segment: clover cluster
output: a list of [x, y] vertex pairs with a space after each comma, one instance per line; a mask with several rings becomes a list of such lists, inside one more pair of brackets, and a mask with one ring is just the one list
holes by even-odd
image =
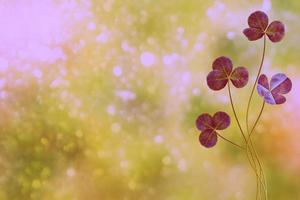
[[[269, 24], [268, 16], [263, 11], [255, 11], [249, 16], [248, 21], [249, 27], [242, 31], [249, 41], [254, 41], [264, 37], [264, 49], [261, 66], [260, 67], [248, 102], [247, 119], [248, 121], [248, 112], [255, 86], [259, 95], [263, 97], [263, 101], [269, 104], [275, 105], [284, 103], [287, 99], [282, 95], [288, 93], [292, 87], [292, 82], [285, 74], [279, 73], [274, 75], [269, 82], [266, 75], [260, 73], [262, 68], [265, 51], [266, 37], [267, 36], [271, 42], [278, 42], [282, 40], [285, 34], [285, 28], [282, 22], [278, 21], [274, 21]], [[221, 90], [227, 85], [231, 101], [232, 101], [231, 97], [230, 86], [231, 82], [236, 88], [241, 88], [247, 85], [249, 78], [248, 70], [244, 67], [237, 67], [233, 70], [233, 65], [231, 59], [222, 55], [214, 60], [212, 66], [212, 71], [207, 76], [207, 84], [209, 88], [215, 91]], [[204, 147], [209, 148], [214, 146], [217, 142], [218, 135], [220, 136], [217, 130], [222, 130], [226, 128], [230, 125], [230, 118], [228, 114], [224, 112], [217, 112], [211, 117], [208, 113], [200, 114], [196, 120], [196, 126], [201, 132], [199, 136], [199, 141]], [[235, 110], [232, 104], [234, 114]]]

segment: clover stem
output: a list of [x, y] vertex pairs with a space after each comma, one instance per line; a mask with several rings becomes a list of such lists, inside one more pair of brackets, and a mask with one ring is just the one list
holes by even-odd
[[255, 128], [258, 123], [258, 122], [262, 115], [265, 105], [265, 101], [264, 100], [258, 116], [248, 136], [247, 142], [249, 140]]
[[[258, 189], [258, 183], [259, 181], [262, 185], [263, 184], [261, 180], [261, 176], [258, 174], [255, 161], [254, 158], [252, 150], [250, 149], [246, 146], [246, 154], [249, 162], [256, 175], [257, 179], [257, 191]], [[231, 107], [233, 111], [234, 116], [239, 128], [242, 135], [244, 139], [246, 144], [247, 144], [247, 140], [242, 128], [238, 119], [235, 109], [232, 97], [232, 95], [230, 86], [230, 82], [228, 82], [228, 90], [230, 101]], [[249, 158], [248, 149], [250, 150], [250, 156]], [[257, 195], [256, 193], [256, 197], [257, 199]], [[257, 192], [258, 194], [258, 191]]]
[[219, 137], [228, 142], [239, 148], [243, 150], [245, 150], [245, 148], [237, 144], [226, 138], [219, 134], [218, 135]]
[[261, 60], [258, 72], [256, 78], [255, 82], [252, 88], [250, 96], [248, 101], [246, 113], [246, 123], [247, 133], [249, 133], [249, 111], [251, 102], [255, 88], [258, 81], [259, 77], [260, 76], [264, 61], [266, 48], [266, 35], [264, 35], [263, 38], [264, 38], [263, 41], [264, 39], [263, 46], [263, 51]]
[[257, 118], [255, 121], [255, 122], [249, 134], [248, 135], [246, 147], [246, 151], [247, 150], [249, 145], [249, 140], [250, 142], [250, 144], [254, 151], [255, 157], [258, 163], [260, 170], [260, 175], [263, 180], [263, 185], [262, 185], [266, 196], [264, 197], [267, 199], [268, 199], [267, 192], [267, 187], [266, 187], [267, 185], [265, 175], [263, 169], [262, 164], [259, 157], [257, 152], [254, 147], [251, 139], [251, 136], [258, 122], [261, 117], [262, 113], [264, 109], [265, 103], [265, 101], [264, 100], [261, 108], [261, 109]]
[[[247, 140], [241, 125], [236, 113], [234, 106], [233, 99], [232, 101], [232, 96], [230, 86], [230, 82], [228, 82], [228, 91], [230, 102], [230, 103], [233, 113], [235, 119], [241, 132], [246, 144], [247, 144]], [[249, 161], [252, 167], [252, 168], [256, 170], [256, 167], [253, 165], [252, 164], [248, 155], [249, 154], [247, 154]], [[253, 158], [252, 154], [251, 152], [252, 160]], [[247, 148], [246, 149], [247, 151]]]
[[234, 105], [232, 98], [231, 90], [230, 86], [230, 82], [228, 82], [228, 90], [231, 106], [231, 107], [233, 111], [233, 113], [239, 128], [243, 137], [245, 141], [246, 144], [247, 142], [247, 140], [245, 135], [243, 131], [237, 116]]
[[[259, 68], [254, 85], [253, 85], [250, 96], [248, 101], [246, 113], [246, 124], [247, 132], [248, 136], [251, 135], [257, 123], [260, 116], [259, 116], [254, 125], [251, 131], [251, 133], [249, 133], [249, 113], [251, 101], [253, 96], [256, 85], [260, 76], [264, 61], [266, 48], [266, 35], [264, 35], [263, 40], [264, 40], [263, 45], [263, 51], [261, 60]], [[248, 139], [250, 142], [252, 150], [253, 149], [255, 156], [255, 158], [258, 163], [260, 170], [260, 176], [262, 179], [263, 177], [264, 184], [263, 184], [266, 200], [267, 198], [267, 191], [265, 175], [264, 174], [260, 160], [251, 140], [251, 137], [248, 137], [248, 138], [246, 146], [247, 154], [248, 152]], [[264, 176], [262, 177], [261, 176], [262, 174]], [[251, 149], [250, 152], [251, 154]], [[261, 111], [262, 113], [262, 110]], [[253, 158], [254, 160], [254, 157]]]
[[[253, 96], [256, 85], [262, 69], [265, 55], [266, 45], [266, 35], [264, 35], [263, 50], [262, 56], [259, 68], [254, 85], [253, 85], [250, 96], [248, 101], [246, 113], [246, 123], [247, 133], [249, 136], [249, 113], [251, 101]], [[256, 151], [251, 140], [251, 137], [247, 138], [250, 140], [251, 148], [253, 149], [255, 156], [255, 158], [258, 163], [260, 170], [260, 176], [259, 176], [261, 179], [261, 174], [263, 174], [264, 183], [263, 186], [264, 187], [266, 196], [267, 196], [266, 187], [266, 181], [265, 179], [263, 170]], [[248, 144], [248, 139], [246, 142], [246, 146], [247, 156], [248, 154], [248, 148], [250, 151], [250, 153], [253, 160], [254, 162], [253, 152], [249, 149]], [[257, 171], [256, 172], [257, 174]], [[267, 200], [267, 197], [266, 198]]]
[[251, 147], [253, 148], [254, 154], [257, 162], [258, 162], [260, 174], [259, 173], [259, 178], [263, 179], [259, 181], [262, 183], [262, 187], [264, 191], [265, 195], [265, 199], [267, 200], [268, 199], [267, 192], [267, 184], [265, 176], [263, 169], [263, 165], [262, 162], [261, 162], [257, 152], [255, 149], [253, 144], [251, 140], [250, 141]]

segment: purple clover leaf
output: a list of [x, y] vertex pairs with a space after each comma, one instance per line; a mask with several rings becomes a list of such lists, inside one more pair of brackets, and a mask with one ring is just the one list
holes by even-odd
[[284, 36], [285, 32], [285, 28], [282, 22], [278, 21], [274, 21], [270, 24], [268, 25], [269, 22], [268, 17], [264, 12], [260, 11], [255, 11], [249, 16], [248, 21], [249, 28], [244, 29], [243, 34], [251, 41], [258, 40], [266, 34], [271, 41], [273, 42], [277, 42], [281, 41]]
[[235, 87], [240, 88], [244, 87], [248, 82], [248, 72], [246, 68], [242, 67], [238, 67], [233, 70], [233, 66], [232, 61], [228, 58], [224, 56], [223, 56], [216, 58], [212, 65], [213, 70], [208, 74], [207, 79], [207, 83], [210, 89], [215, 90], [220, 90], [224, 88], [228, 82], [230, 79], [231, 81]]
[[258, 81], [257, 90], [259, 95], [263, 97], [264, 97], [264, 101], [268, 103], [273, 105], [276, 104], [283, 104], [286, 100], [286, 99], [283, 95], [283, 94], [287, 94], [291, 89], [292, 87], [292, 83], [290, 79], [284, 74], [280, 73], [278, 73], [271, 78], [270, 84], [269, 84], [267, 76], [263, 74], [259, 77]]
[[219, 111], [214, 114], [212, 118], [211, 115], [210, 115], [206, 113], [202, 114], [197, 118], [196, 122], [196, 126], [201, 132], [199, 136], [199, 141], [204, 147], [209, 148], [214, 147], [217, 142], [217, 138], [218, 134], [216, 130], [223, 130], [227, 128], [230, 124], [230, 118], [228, 114], [224, 112]]

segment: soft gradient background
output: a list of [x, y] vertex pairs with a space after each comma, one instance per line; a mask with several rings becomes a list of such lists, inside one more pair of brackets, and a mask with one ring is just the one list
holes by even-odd
[[[286, 35], [283, 41], [275, 44], [268, 41], [266, 58], [263, 72], [269, 75], [284, 71], [293, 81], [293, 89], [284, 105], [276, 106], [267, 106], [254, 137], [264, 165], [268, 180], [270, 200], [300, 200], [300, 58], [300, 0], [245, 0], [241, 1], [169, 0], [0, 0], [0, 200], [197, 200], [253, 200], [255, 193], [255, 177], [243, 152], [220, 139], [214, 149], [204, 149], [198, 142], [198, 133], [194, 124], [196, 117], [203, 112], [213, 113], [221, 109], [232, 115], [226, 91], [214, 92], [208, 89], [205, 79], [215, 57], [222, 55], [231, 57], [235, 66], [246, 66], [249, 70], [253, 83], [262, 52], [262, 40], [250, 43], [241, 32], [247, 25], [247, 16], [258, 8], [268, 13], [270, 20], [280, 19], [286, 26]], [[244, 123], [246, 105], [251, 87], [249, 83], [244, 89], [232, 90], [239, 115]], [[235, 122], [221, 134], [238, 143], [242, 141]], [[254, 120], [262, 100], [255, 95], [250, 120]]]

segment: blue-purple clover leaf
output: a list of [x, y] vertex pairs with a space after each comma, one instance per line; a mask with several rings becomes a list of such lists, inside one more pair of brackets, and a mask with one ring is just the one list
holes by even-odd
[[211, 115], [210, 115], [206, 113], [199, 115], [196, 121], [196, 126], [201, 132], [199, 136], [199, 140], [200, 144], [207, 148], [214, 147], [217, 142], [217, 138], [218, 134], [215, 130], [223, 130], [227, 128], [230, 124], [230, 118], [228, 114], [224, 112], [216, 112], [212, 118]]
[[283, 94], [287, 94], [291, 89], [292, 87], [292, 83], [290, 79], [284, 74], [280, 73], [278, 73], [271, 78], [270, 84], [269, 84], [267, 76], [263, 74], [259, 77], [258, 81], [257, 90], [259, 95], [263, 97], [265, 102], [273, 105], [278, 104], [283, 104], [286, 100], [286, 99], [283, 95]]

